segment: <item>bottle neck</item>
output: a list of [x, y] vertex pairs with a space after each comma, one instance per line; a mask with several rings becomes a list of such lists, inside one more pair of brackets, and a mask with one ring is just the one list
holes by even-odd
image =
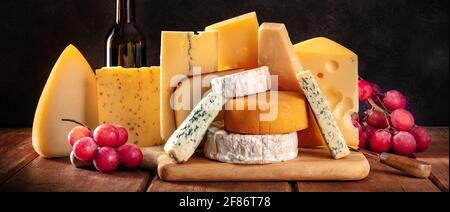
[[124, 23], [133, 23], [135, 19], [134, 17], [135, 13], [134, 8], [134, 0], [116, 0], [116, 22], [117, 24]]

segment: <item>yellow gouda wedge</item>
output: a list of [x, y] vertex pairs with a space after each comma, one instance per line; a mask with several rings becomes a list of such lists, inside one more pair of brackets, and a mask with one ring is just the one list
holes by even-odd
[[98, 124], [97, 112], [96, 89], [96, 79], [93, 71], [84, 57], [73, 45], [69, 45], [60, 56], [53, 68], [42, 92], [34, 117], [32, 132], [32, 143], [34, 148], [37, 153], [44, 157], [65, 157], [70, 155], [71, 147], [68, 142], [67, 137], [70, 130], [78, 124], [61, 121], [62, 118], [76, 120], [87, 125], [93, 130]]

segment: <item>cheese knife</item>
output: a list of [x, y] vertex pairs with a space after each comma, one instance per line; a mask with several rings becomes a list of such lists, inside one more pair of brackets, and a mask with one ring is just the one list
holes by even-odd
[[384, 152], [380, 154], [366, 150], [358, 148], [353, 147], [349, 147], [351, 150], [363, 153], [367, 157], [369, 157], [398, 170], [402, 171], [404, 173], [414, 177], [421, 178], [427, 178], [430, 176], [432, 167], [431, 165], [423, 161], [394, 154]]

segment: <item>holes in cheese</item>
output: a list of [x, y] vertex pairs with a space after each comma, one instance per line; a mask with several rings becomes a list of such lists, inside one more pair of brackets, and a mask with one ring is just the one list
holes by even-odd
[[261, 94], [237, 98], [229, 100], [225, 105], [224, 120], [226, 130], [234, 133], [245, 134], [263, 135], [264, 134], [284, 134], [302, 130], [308, 127], [307, 105], [304, 96], [298, 92], [276, 91], [269, 91]]
[[[351, 121], [351, 114], [358, 111], [359, 104], [357, 91], [358, 69], [357, 55], [348, 49], [337, 43], [327, 38], [320, 37], [315, 38], [299, 43], [294, 46], [295, 51], [305, 70], [310, 70], [315, 78], [321, 90], [323, 90], [326, 98], [330, 105], [334, 117], [345, 138], [347, 145], [353, 146], [357, 146], [359, 142], [358, 135], [358, 130], [353, 125]], [[307, 143], [301, 144], [310, 146], [313, 144]]]
[[128, 143], [136, 144], [143, 147], [159, 145], [163, 144], [160, 134], [159, 85], [160, 72], [159, 67], [142, 68], [138, 69], [133, 68], [127, 69], [120, 67], [113, 67], [109, 68], [103, 68], [96, 71], [97, 78], [99, 123], [104, 123], [119, 124], [128, 129]]

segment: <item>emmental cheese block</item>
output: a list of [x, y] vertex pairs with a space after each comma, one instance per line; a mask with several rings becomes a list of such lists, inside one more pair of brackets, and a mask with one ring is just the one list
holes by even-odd
[[[174, 114], [176, 126], [177, 128], [182, 123], [201, 99], [211, 88], [211, 80], [214, 78], [236, 73], [244, 71], [241, 69], [237, 69], [235, 70], [223, 71], [206, 74], [198, 75], [189, 77], [181, 81], [173, 92]], [[217, 119], [222, 120], [223, 118], [222, 112], [218, 115]]]
[[143, 147], [159, 145], [163, 144], [160, 134], [160, 123], [159, 86], [160, 72], [159, 67], [132, 68], [112, 67], [100, 69], [96, 71], [97, 79], [99, 122], [102, 123], [119, 124], [126, 128], [128, 132], [128, 142]]
[[346, 144], [344, 137], [337, 124], [333, 116], [329, 105], [325, 97], [319, 87], [316, 81], [310, 71], [305, 71], [296, 75], [299, 83], [302, 89], [310, 104], [315, 116], [317, 120], [318, 125], [321, 131], [322, 135], [329, 150], [334, 159], [342, 158], [350, 154], [349, 148]]
[[260, 94], [232, 99], [226, 103], [225, 108], [224, 117], [225, 129], [230, 132], [242, 134], [253, 134], [257, 135], [274, 134], [285, 134], [302, 130], [308, 127], [307, 105], [305, 97], [298, 92], [276, 91], [270, 91]]
[[196, 74], [217, 72], [218, 68], [218, 31], [202, 32], [198, 34], [191, 32], [181, 32], [163, 31], [161, 37], [161, 63], [160, 90], [161, 126], [161, 133], [163, 141], [167, 141], [176, 128], [173, 110], [171, 103], [172, 92], [177, 86], [179, 82], [189, 76]]
[[[337, 43], [327, 38], [319, 37], [299, 43], [294, 46], [296, 54], [300, 60], [305, 70], [310, 70], [317, 82], [320, 88], [324, 93], [330, 106], [334, 117], [345, 138], [347, 144], [351, 146], [358, 146], [359, 141], [358, 136], [358, 131], [351, 122], [351, 115], [358, 112], [359, 103], [358, 96], [358, 62], [357, 55], [348, 49]], [[310, 145], [308, 142], [304, 145]]]
[[256, 68], [258, 64], [257, 62], [258, 58], [258, 29], [259, 25], [255, 11], [223, 21], [206, 27], [205, 31], [217, 30], [219, 34], [219, 59], [218, 61], [220, 70], [235, 69], [240, 68], [249, 69]]
[[258, 39], [259, 45], [258, 44], [259, 52], [258, 62], [260, 66], [268, 66], [271, 74], [278, 76], [278, 90], [283, 91], [301, 91], [295, 75], [303, 70], [301, 63], [295, 54], [293, 46], [286, 28], [284, 24], [274, 23], [263, 23], [259, 29]]
[[85, 124], [93, 130], [98, 124], [97, 112], [96, 81], [94, 73], [86, 60], [83, 56], [73, 45], [69, 45], [60, 56], [53, 68], [42, 92], [34, 117], [32, 132], [32, 143], [35, 150], [38, 154], [44, 157], [65, 157], [70, 155], [71, 147], [68, 142], [67, 137], [70, 130], [78, 124], [63, 121], [60, 119], [73, 119]]
[[242, 164], [265, 164], [276, 163], [291, 160], [296, 158], [298, 154], [298, 143], [296, 131], [285, 134], [259, 135], [245, 135], [226, 132], [218, 123], [219, 127], [211, 126], [208, 130], [203, 151], [206, 157], [211, 159], [229, 163]]

